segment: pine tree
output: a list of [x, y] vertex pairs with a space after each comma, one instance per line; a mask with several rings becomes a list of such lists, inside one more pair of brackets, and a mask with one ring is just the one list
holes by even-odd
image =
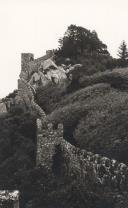
[[128, 60], [127, 62], [128, 58], [128, 51], [126, 42], [123, 40], [119, 48], [117, 56], [118, 55], [120, 60], [119, 64], [120, 62], [120, 66], [124, 67], [127, 66]]

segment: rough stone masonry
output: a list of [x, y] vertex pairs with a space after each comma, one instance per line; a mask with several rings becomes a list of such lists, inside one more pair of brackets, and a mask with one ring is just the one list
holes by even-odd
[[0, 208], [19, 208], [19, 191], [15, 190], [16, 191], [3, 190], [1, 191], [0, 192]]

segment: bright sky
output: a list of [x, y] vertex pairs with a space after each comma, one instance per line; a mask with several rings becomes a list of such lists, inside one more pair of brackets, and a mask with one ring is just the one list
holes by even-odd
[[119, 45], [124, 39], [128, 44], [128, 28], [127, 24], [128, 16], [128, 0], [0, 0], [0, 98], [5, 96], [12, 91], [17, 88], [17, 82], [18, 76], [20, 72], [20, 54], [23, 52], [30, 52], [35, 54], [35, 58], [44, 55], [45, 51], [49, 49], [57, 48], [58, 44], [58, 39], [62, 37], [67, 28], [71, 24], [75, 24], [86, 28], [91, 30], [95, 29], [98, 33], [99, 37], [103, 42], [107, 44], [108, 49], [113, 56], [116, 56]]

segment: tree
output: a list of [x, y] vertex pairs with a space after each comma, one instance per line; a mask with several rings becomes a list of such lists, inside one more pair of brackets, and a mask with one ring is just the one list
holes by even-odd
[[127, 63], [128, 57], [128, 51], [126, 42], [123, 40], [119, 48], [117, 56], [118, 54], [119, 58], [119, 64], [121, 67], [125, 67], [126, 66], [128, 62]]
[[90, 55], [94, 53], [108, 55], [107, 46], [104, 44], [103, 44], [101, 40], [99, 40], [97, 33], [94, 31], [87, 30], [87, 29], [80, 26], [72, 25], [70, 25], [64, 35], [64, 37], [59, 39], [59, 44], [60, 44], [58, 52], [58, 54], [63, 56], [64, 57], [70, 57], [70, 58], [74, 56], [81, 55], [86, 54], [84, 53], [89, 53]]

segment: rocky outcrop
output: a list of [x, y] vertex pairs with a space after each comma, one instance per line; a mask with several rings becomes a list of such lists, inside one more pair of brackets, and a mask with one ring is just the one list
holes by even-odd
[[8, 96], [4, 99], [5, 101], [4, 102], [0, 102], [0, 113], [8, 112], [15, 106], [20, 107], [25, 110], [31, 110], [36, 109], [37, 114], [39, 115], [43, 115], [44, 118], [44, 114], [41, 114], [42, 110], [34, 101], [34, 97], [36, 93], [36, 90], [41, 86], [45, 86], [51, 83], [62, 85], [66, 88], [67, 86], [70, 82], [70, 80], [68, 80], [67, 75], [68, 74], [70, 70], [68, 69], [65, 70], [64, 67], [60, 66], [59, 67], [54, 63], [53, 59], [54, 55], [53, 51], [47, 51], [45, 56], [42, 57], [37, 59], [34, 59], [34, 55], [30, 53], [25, 53], [21, 54], [21, 71], [18, 82], [18, 90], [16, 90], [15, 97], [13, 94], [13, 98], [11, 97], [8, 98]]
[[53, 58], [53, 53], [52, 53], [48, 51], [46, 55], [47, 56], [42, 57], [38, 59], [34, 59], [34, 55], [30, 53], [26, 54], [27, 53], [23, 53], [21, 56], [22, 61], [21, 62], [21, 69], [20, 78], [18, 81], [18, 92], [15, 98], [15, 103], [23, 108], [31, 110], [35, 108], [38, 115], [40, 114], [41, 116], [41, 110], [39, 106], [34, 102], [34, 96], [36, 92], [37, 89], [41, 86], [45, 86], [51, 83], [62, 85], [65, 87], [72, 81], [69, 77], [69, 72], [74, 70], [78, 67], [82, 66], [78, 64], [73, 66], [70, 65], [66, 67], [66, 64], [64, 68], [64, 66], [59, 66], [59, 67], [54, 63]]
[[67, 82], [67, 80], [71, 81], [71, 73], [75, 70], [81, 68], [82, 66], [81, 64], [77, 64], [73, 66], [70, 64], [71, 65], [66, 65], [58, 66], [56, 65], [53, 59], [54, 55], [48, 52], [47, 55], [38, 59], [34, 59], [34, 55], [30, 53], [26, 54], [26, 53], [21, 55], [22, 62], [21, 63], [21, 69], [20, 78], [22, 78], [28, 82], [29, 82], [32, 87], [36, 90], [39, 86], [45, 86], [51, 82], [52, 82], [55, 84], [59, 84], [65, 82]]
[[35, 102], [34, 93], [33, 93], [31, 85], [24, 79], [22, 77], [19, 81], [19, 94], [21, 98], [21, 100], [22, 98], [26, 106], [27, 109], [28, 107], [31, 111], [35, 111], [37, 115], [37, 117], [41, 118], [43, 122], [46, 122], [46, 115], [42, 108]]

